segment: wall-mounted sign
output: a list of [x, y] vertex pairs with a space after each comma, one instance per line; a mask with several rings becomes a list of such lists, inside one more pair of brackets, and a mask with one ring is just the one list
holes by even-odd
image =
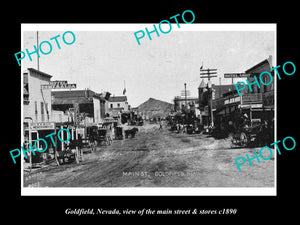
[[262, 108], [262, 104], [249, 104], [247, 105], [239, 105], [239, 108]]
[[230, 98], [224, 101], [224, 105], [237, 102], [240, 102], [240, 97], [238, 96], [239, 97], [231, 98]]
[[55, 128], [55, 123], [53, 122], [34, 122], [36, 123], [31, 123], [30, 126], [31, 129], [34, 130], [54, 130]]
[[242, 96], [242, 104], [249, 104], [262, 103], [262, 93], [244, 93]]
[[250, 77], [250, 75], [259, 75], [259, 73], [250, 73], [252, 74], [248, 73], [225, 73], [224, 76], [224, 78], [239, 78]]
[[41, 85], [41, 89], [76, 89], [76, 84], [68, 84], [67, 81], [50, 81], [49, 84], [45, 84]]

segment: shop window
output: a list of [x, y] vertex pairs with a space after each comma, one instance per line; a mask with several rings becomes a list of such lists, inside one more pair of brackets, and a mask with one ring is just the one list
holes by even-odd
[[35, 106], [35, 120], [37, 121], [38, 114], [37, 105], [37, 101], [34, 102]]
[[41, 121], [44, 121], [44, 104], [45, 103], [41, 102]]
[[48, 103], [45, 103], [45, 108], [47, 116], [47, 121], [49, 121], [49, 114], [48, 107]]

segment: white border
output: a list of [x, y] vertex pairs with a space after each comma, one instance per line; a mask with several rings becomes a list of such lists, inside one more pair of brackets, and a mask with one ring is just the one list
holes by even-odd
[[[140, 29], [145, 29], [146, 27], [150, 30], [154, 25], [150, 23], [138, 24], [89, 24], [82, 23], [78, 24], [31, 24], [27, 23], [25, 24], [21, 24], [21, 31], [67, 31], [69, 30], [74, 31], [137, 31]], [[276, 31], [276, 23], [266, 23], [252, 24], [248, 23], [238, 24], [229, 24], [231, 23], [225, 24], [184, 24], [180, 23], [180, 27], [179, 29], [176, 23], [172, 23], [172, 28], [171, 32], [176, 31]]]
[[[34, 188], [23, 187], [23, 164], [21, 159], [21, 195], [24, 196], [277, 196], [277, 151], [274, 150], [275, 154], [274, 159], [274, 177], [274, 187], [269, 188], [255, 187], [245, 187], [241, 188], [235, 187], [226, 187], [218, 188], [214, 187], [204, 188], [192, 187], [182, 188], [176, 187], [172, 188], [154, 187], [149, 188], [145, 187], [137, 188], [133, 187], [111, 188], [49, 188], [46, 187]], [[142, 30], [152, 25], [151, 23], [143, 24], [88, 24], [83, 23], [79, 24], [21, 24], [21, 49], [23, 49], [23, 31], [65, 31], [69, 30], [74, 31], [135, 31]], [[172, 24], [172, 31], [275, 31], [275, 54], [273, 57], [274, 66], [277, 65], [277, 24], [274, 23], [264, 24], [184, 24], [180, 23], [180, 28], [177, 27], [176, 23]], [[275, 140], [277, 140], [277, 79], [275, 79], [275, 113], [274, 117], [275, 121]], [[21, 100], [21, 146], [23, 142], [23, 103]], [[24, 69], [21, 65], [21, 84], [23, 84], [23, 73]], [[21, 85], [21, 99], [23, 99], [23, 85]]]

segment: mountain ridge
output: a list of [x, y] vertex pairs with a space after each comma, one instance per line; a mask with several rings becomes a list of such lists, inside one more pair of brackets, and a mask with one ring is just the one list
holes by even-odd
[[166, 117], [169, 113], [174, 107], [174, 105], [170, 103], [157, 99], [150, 97], [149, 99], [142, 103], [137, 107], [138, 111], [139, 111], [144, 115], [148, 116], [149, 118], [154, 117]]

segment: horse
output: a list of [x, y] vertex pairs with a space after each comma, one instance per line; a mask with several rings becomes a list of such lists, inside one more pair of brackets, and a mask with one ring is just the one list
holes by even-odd
[[131, 135], [131, 138], [134, 138], [136, 133], [138, 132], [138, 128], [133, 128], [131, 129], [123, 131], [125, 132], [125, 138], [128, 138], [129, 135]]

